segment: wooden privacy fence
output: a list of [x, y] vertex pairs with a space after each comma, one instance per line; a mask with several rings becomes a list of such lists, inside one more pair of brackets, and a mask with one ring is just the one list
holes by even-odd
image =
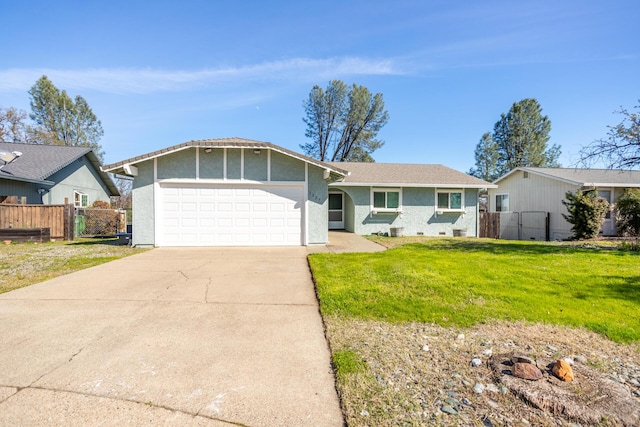
[[63, 205], [37, 205], [15, 204], [0, 204], [0, 229], [21, 229], [50, 228], [50, 239], [56, 239], [73, 240], [74, 230], [74, 206], [69, 204]]
[[480, 212], [479, 231], [479, 237], [484, 238], [500, 238], [500, 212]]

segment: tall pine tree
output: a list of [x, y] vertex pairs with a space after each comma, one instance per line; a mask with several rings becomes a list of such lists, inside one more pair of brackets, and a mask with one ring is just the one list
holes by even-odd
[[542, 108], [536, 99], [528, 98], [514, 103], [507, 114], [502, 113], [491, 134], [492, 144], [487, 143], [488, 134], [485, 134], [476, 147], [476, 166], [469, 173], [480, 178], [494, 180], [517, 167], [559, 167], [558, 159], [561, 153], [560, 146], [556, 145], [549, 147], [548, 145], [551, 122], [547, 116], [542, 114]]
[[46, 76], [42, 76], [29, 91], [32, 112], [29, 117], [37, 124], [31, 130], [33, 140], [44, 144], [78, 146], [84, 146], [92, 148], [101, 161], [104, 153], [99, 142], [104, 133], [102, 126], [85, 99], [80, 96], [75, 96], [75, 101], [70, 98], [64, 90], [60, 91]]

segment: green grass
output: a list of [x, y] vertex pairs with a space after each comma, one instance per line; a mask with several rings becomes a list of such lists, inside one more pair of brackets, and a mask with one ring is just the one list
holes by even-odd
[[9, 245], [0, 245], [0, 293], [6, 292], [76, 271], [108, 262], [143, 251], [142, 249], [137, 249], [126, 246], [119, 246], [116, 239], [81, 239], [70, 242], [66, 241], [45, 243], [41, 244], [31, 243], [13, 243]]
[[339, 350], [332, 354], [332, 360], [336, 370], [336, 374], [339, 379], [344, 379], [347, 375], [355, 373], [364, 372], [366, 369], [366, 365], [358, 355], [358, 354], [351, 350]]
[[323, 314], [336, 314], [349, 317], [397, 322], [412, 321], [431, 322], [445, 326], [465, 327], [495, 319], [510, 321], [522, 320], [586, 328], [600, 333], [617, 342], [640, 341], [640, 254], [613, 250], [601, 250], [542, 243], [467, 239], [426, 239], [420, 243], [411, 243], [379, 253], [313, 254], [309, 258], [317, 288]]

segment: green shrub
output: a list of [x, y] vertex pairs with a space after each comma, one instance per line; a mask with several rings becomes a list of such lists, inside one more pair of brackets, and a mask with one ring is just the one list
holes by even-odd
[[576, 239], [589, 239], [597, 236], [603, 224], [610, 204], [604, 199], [597, 196], [597, 190], [586, 191], [586, 192], [579, 190], [574, 194], [568, 191], [565, 196], [567, 200], [561, 201], [567, 208], [568, 214], [562, 214], [565, 219], [573, 225], [572, 230]]
[[626, 189], [623, 195], [617, 200], [617, 211], [616, 222], [619, 234], [625, 236], [640, 237], [640, 189]]

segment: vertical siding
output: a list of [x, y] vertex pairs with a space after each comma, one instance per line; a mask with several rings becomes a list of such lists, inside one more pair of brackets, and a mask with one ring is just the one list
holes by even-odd
[[561, 215], [567, 213], [566, 208], [562, 203], [568, 191], [575, 192], [579, 187], [557, 180], [548, 178], [529, 172], [529, 178], [524, 178], [523, 171], [518, 171], [500, 182], [498, 189], [489, 189], [489, 212], [495, 212], [495, 194], [509, 194], [509, 210], [514, 212], [535, 211], [550, 212], [550, 240], [557, 240], [569, 238], [572, 234], [571, 225]]
[[37, 191], [38, 185], [36, 184], [18, 181], [1, 179], [0, 182], [0, 196], [17, 196], [19, 201], [22, 197], [26, 197], [28, 204], [42, 204], [43, 202], [42, 196], [39, 195]]
[[109, 192], [97, 171], [84, 155], [70, 165], [48, 178], [56, 184], [49, 193], [45, 195], [45, 201], [50, 204], [63, 204], [66, 197], [72, 204], [74, 200], [74, 191], [78, 191], [88, 195], [88, 206], [99, 200], [109, 202], [110, 198]]

